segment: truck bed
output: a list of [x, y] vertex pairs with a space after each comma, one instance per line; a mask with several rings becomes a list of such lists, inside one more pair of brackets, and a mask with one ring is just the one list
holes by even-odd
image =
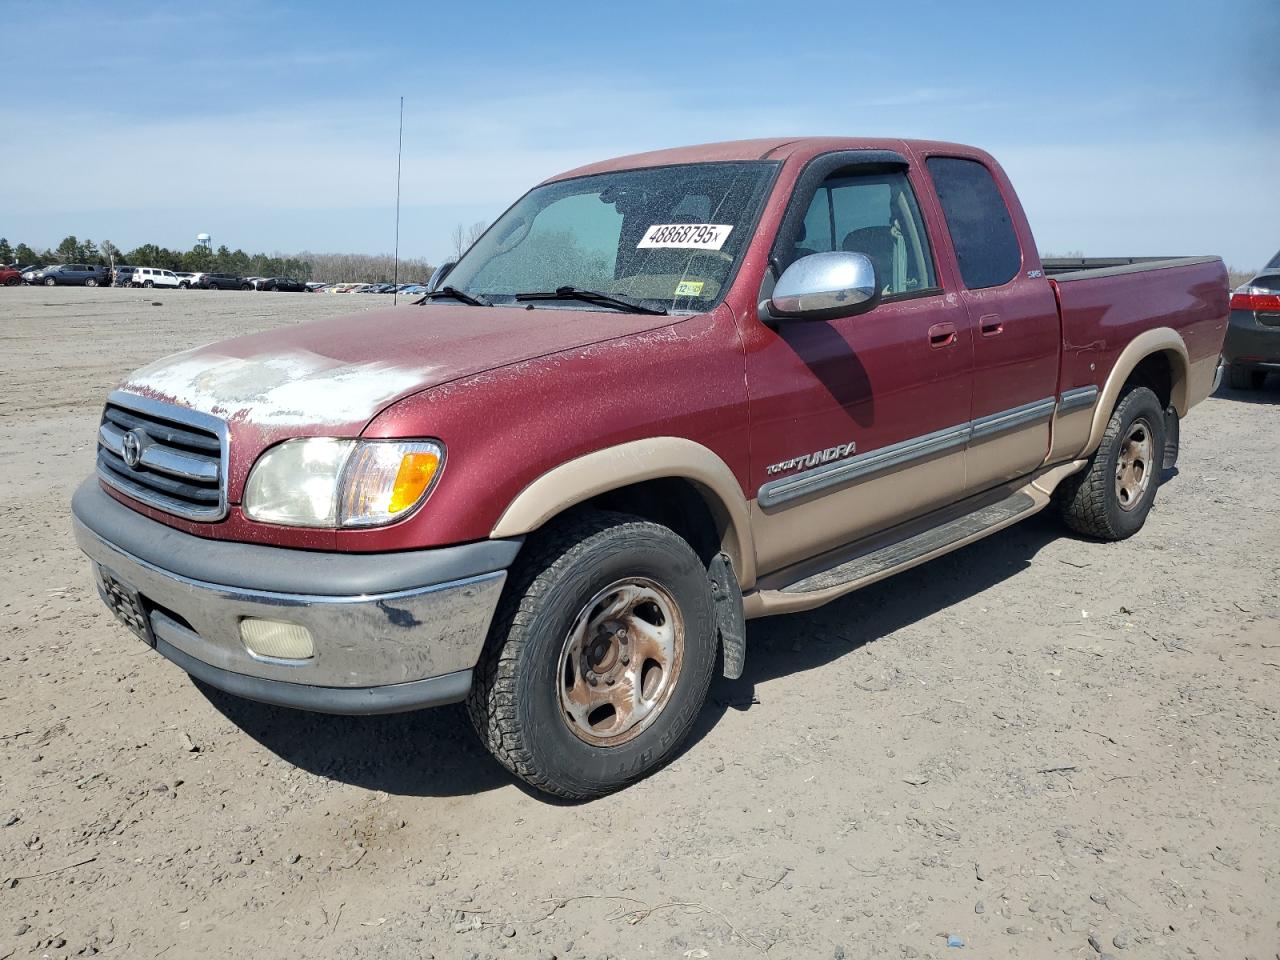
[[1227, 272], [1221, 259], [1216, 257], [1161, 258], [1076, 258], [1052, 259], [1043, 263], [1058, 300], [1065, 349], [1062, 360], [1062, 390], [1091, 385], [1101, 388], [1120, 353], [1131, 341], [1148, 331], [1166, 329], [1176, 332], [1185, 345], [1189, 376], [1188, 390], [1179, 413], [1185, 415], [1185, 408], [1202, 399], [1210, 390], [1228, 308]]
[[1206, 256], [1184, 257], [1110, 257], [1052, 258], [1041, 260], [1045, 275], [1061, 282], [1084, 278], [1092, 278], [1184, 266], [1215, 261], [1218, 257]]

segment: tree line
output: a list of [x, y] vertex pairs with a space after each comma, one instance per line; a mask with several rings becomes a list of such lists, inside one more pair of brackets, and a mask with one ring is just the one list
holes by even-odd
[[[395, 259], [391, 254], [319, 253], [307, 251], [295, 254], [247, 253], [240, 249], [231, 250], [224, 245], [212, 250], [200, 244], [185, 252], [147, 243], [124, 252], [109, 241], [80, 240], [74, 235], [64, 238], [55, 248], [37, 249], [22, 242], [12, 246], [7, 238], [0, 238], [0, 264], [15, 263], [22, 266], [73, 263], [108, 266], [120, 264], [188, 272], [219, 272], [245, 276], [287, 276], [306, 281], [314, 279], [330, 282], [390, 282], [395, 274]], [[427, 260], [420, 258], [400, 259], [399, 276], [400, 281], [425, 281], [435, 269]]]

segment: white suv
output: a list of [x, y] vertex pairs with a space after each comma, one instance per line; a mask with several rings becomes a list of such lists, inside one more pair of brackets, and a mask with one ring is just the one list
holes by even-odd
[[180, 283], [179, 279], [173, 271], [154, 268], [139, 267], [134, 270], [131, 279], [130, 286], [137, 287], [163, 287], [178, 288]]

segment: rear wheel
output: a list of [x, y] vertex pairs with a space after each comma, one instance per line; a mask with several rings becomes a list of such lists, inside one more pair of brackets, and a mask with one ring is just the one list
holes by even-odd
[[148, 279], [143, 282], [142, 286], [145, 288], [153, 288], [154, 284], [153, 280]]
[[52, 277], [45, 277], [42, 283], [46, 286], [51, 287], [56, 285], [56, 280]]
[[87, 287], [96, 287], [98, 284], [97, 280], [93, 278], [87, 278], [83, 284]]
[[1104, 540], [1123, 540], [1140, 530], [1153, 504], [1160, 480], [1165, 444], [1165, 413], [1154, 393], [1146, 387], [1129, 387], [1122, 395], [1109, 421], [1100, 444], [1085, 469], [1064, 480], [1055, 491], [1055, 498], [1066, 524], [1076, 532]]
[[713, 602], [706, 568], [689, 544], [668, 528], [623, 514], [591, 513], [562, 521], [531, 539], [506, 588], [467, 705], [473, 724], [488, 748], [503, 765], [535, 788], [569, 799], [589, 799], [622, 788], [664, 765], [686, 738], [703, 703], [715, 665], [717, 646]]
[[1234, 364], [1228, 368], [1227, 377], [1229, 386], [1236, 390], [1260, 390], [1264, 384], [1266, 372]]

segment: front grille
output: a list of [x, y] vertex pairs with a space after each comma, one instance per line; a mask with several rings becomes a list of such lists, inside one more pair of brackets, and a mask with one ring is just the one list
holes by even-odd
[[143, 503], [187, 519], [207, 521], [220, 520], [226, 513], [225, 479], [227, 456], [225, 423], [218, 418], [140, 397], [116, 393], [108, 400], [99, 428], [97, 466], [99, 477], [109, 485]]

